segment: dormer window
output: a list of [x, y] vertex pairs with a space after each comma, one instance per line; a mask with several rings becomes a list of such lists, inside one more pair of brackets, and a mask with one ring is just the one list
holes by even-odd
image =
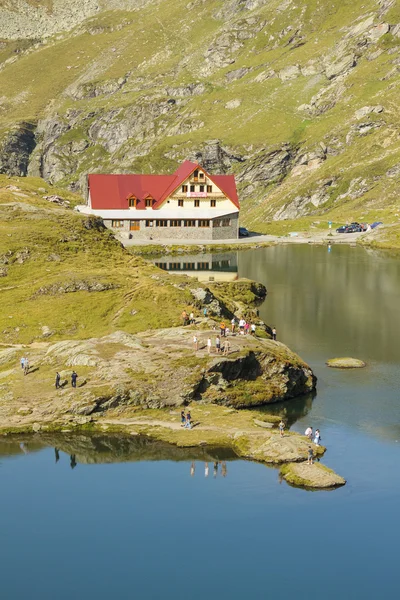
[[204, 179], [204, 174], [201, 170], [199, 173], [199, 177], [200, 179]]
[[195, 177], [193, 178], [198, 178], [199, 172], [198, 170], [195, 170], [193, 176]]
[[136, 208], [137, 204], [138, 201], [136, 197], [133, 197], [129, 198], [129, 207], [132, 208]]
[[145, 203], [146, 208], [152, 207], [154, 201], [151, 197], [147, 197], [149, 198], [146, 198]]

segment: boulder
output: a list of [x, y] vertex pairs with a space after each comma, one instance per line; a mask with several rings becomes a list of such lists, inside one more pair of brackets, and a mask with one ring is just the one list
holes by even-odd
[[293, 486], [314, 489], [331, 489], [342, 486], [346, 484], [346, 480], [324, 465], [319, 462], [317, 462], [311, 465], [306, 462], [302, 462], [300, 463], [290, 463], [282, 466], [280, 470], [280, 474], [283, 479]]
[[356, 66], [356, 61], [354, 55], [350, 54], [343, 57], [331, 64], [327, 66], [325, 70], [325, 74], [328, 79], [332, 79], [347, 72], [352, 68]]
[[326, 363], [327, 366], [333, 368], [347, 369], [356, 368], [362, 368], [366, 367], [366, 363], [362, 360], [349, 357], [343, 357], [341, 358], [335, 358], [327, 360]]
[[355, 115], [358, 120], [363, 118], [368, 115], [372, 113], [374, 113], [378, 114], [383, 112], [384, 111], [384, 107], [380, 105], [376, 105], [378, 106], [365, 106], [359, 109], [355, 112]]
[[278, 77], [280, 78], [282, 82], [284, 82], [295, 79], [301, 75], [301, 71], [299, 66], [297, 65], [291, 65], [293, 66], [288, 66], [283, 69], [278, 73]]

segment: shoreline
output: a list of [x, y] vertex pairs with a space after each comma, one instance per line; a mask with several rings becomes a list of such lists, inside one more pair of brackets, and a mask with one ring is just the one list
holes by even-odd
[[[226, 427], [197, 429], [197, 424], [189, 431], [182, 428], [177, 420], [179, 416], [179, 411], [174, 417], [174, 421], [138, 418], [128, 419], [114, 419], [104, 418], [81, 425], [74, 423], [69, 424], [53, 422], [51, 426], [36, 423], [11, 429], [0, 428], [0, 441], [12, 442], [15, 437], [19, 441], [21, 436], [28, 436], [37, 441], [43, 439], [44, 444], [53, 435], [59, 438], [57, 446], [63, 451], [63, 443], [71, 443], [68, 436], [87, 437], [121, 435], [127, 439], [138, 438], [147, 439], [154, 443], [159, 442], [181, 450], [200, 449], [211, 452], [216, 449], [232, 452], [237, 459], [250, 460], [279, 470], [279, 477], [285, 479], [290, 486], [312, 490], [333, 490], [346, 484], [345, 480], [320, 461], [326, 451], [325, 446], [317, 446], [304, 436], [287, 430], [281, 438], [275, 421], [268, 421], [264, 414], [264, 427], [256, 426], [252, 429], [234, 431]], [[313, 447], [314, 457], [314, 464], [308, 466], [306, 456], [308, 445]], [[199, 412], [199, 406], [189, 406], [192, 412]], [[276, 447], [282, 448], [279, 455]], [[203, 405], [202, 410], [208, 406]]]

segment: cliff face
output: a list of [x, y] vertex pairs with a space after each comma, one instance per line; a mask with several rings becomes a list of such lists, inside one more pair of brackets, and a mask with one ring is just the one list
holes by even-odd
[[[300, 217], [353, 211], [358, 218], [373, 219], [376, 210], [384, 209], [388, 219], [396, 220], [396, 196], [400, 174], [400, 141], [398, 120], [400, 47], [400, 8], [394, 0], [334, 0], [328, 3], [317, 0], [213, 0], [157, 0], [79, 0], [11, 0], [0, 2], [0, 148], [0, 172], [16, 174], [18, 170], [83, 193], [86, 172], [171, 171], [185, 158], [200, 160], [211, 172], [236, 171], [243, 203], [244, 223], [265, 230], [267, 221]], [[28, 129], [32, 133], [29, 142], [14, 132]]]

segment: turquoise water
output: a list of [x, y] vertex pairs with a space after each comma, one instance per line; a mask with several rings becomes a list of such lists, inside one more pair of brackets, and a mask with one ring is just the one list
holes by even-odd
[[[303, 431], [308, 424], [320, 428], [327, 451], [324, 461], [348, 479], [346, 487], [330, 492], [311, 492], [295, 489], [279, 481], [278, 470], [238, 459], [226, 452], [196, 449], [191, 452], [150, 444], [148, 440], [104, 437], [23, 438], [0, 445], [2, 597], [8, 600], [23, 598], [62, 600], [71, 598], [222, 599], [304, 598], [321, 594], [324, 598], [373, 598], [398, 594], [397, 561], [398, 501], [400, 496], [399, 453], [400, 436], [399, 359], [400, 261], [394, 257], [351, 248], [298, 247], [291, 246], [244, 252], [238, 256], [238, 274], [260, 280], [268, 286], [269, 296], [260, 310], [261, 316], [278, 330], [278, 337], [309, 361], [319, 378], [317, 395], [274, 408], [286, 414], [294, 430]], [[368, 361], [367, 370], [345, 372], [326, 369], [324, 360], [337, 355], [352, 355]], [[209, 475], [205, 478], [205, 461], [209, 462]], [[57, 463], [54, 447], [60, 447]]]

